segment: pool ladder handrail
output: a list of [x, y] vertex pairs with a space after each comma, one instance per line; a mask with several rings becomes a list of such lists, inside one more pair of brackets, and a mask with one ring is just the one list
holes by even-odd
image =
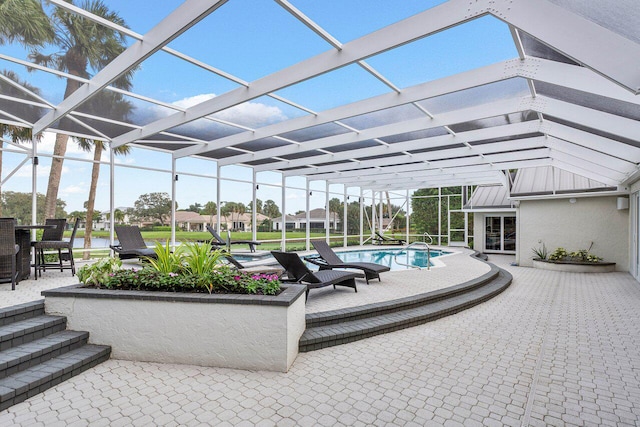
[[428, 243], [426, 241], [427, 237], [429, 240], [428, 244], [433, 244], [433, 238], [429, 233], [425, 231], [423, 234], [423, 237], [424, 243]]
[[[427, 270], [430, 270], [430, 247], [428, 243], [424, 242], [414, 242], [404, 247], [406, 248], [403, 249], [408, 250], [415, 246], [426, 246], [427, 250]], [[417, 266], [416, 266], [406, 263], [399, 262], [397, 258], [398, 254], [394, 254], [394, 260], [397, 264], [405, 266], [422, 270], [424, 268]]]

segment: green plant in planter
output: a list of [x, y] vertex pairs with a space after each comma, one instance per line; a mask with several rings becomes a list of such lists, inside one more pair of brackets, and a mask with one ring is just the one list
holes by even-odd
[[542, 243], [542, 246], [538, 248], [532, 248], [532, 252], [534, 253], [535, 257], [534, 256], [535, 259], [546, 260], [548, 255], [548, 251], [544, 243]]
[[184, 271], [189, 274], [196, 275], [203, 275], [215, 270], [218, 265], [221, 264], [221, 260], [225, 258], [225, 253], [220, 250], [212, 251], [210, 244], [200, 243], [188, 243], [184, 245], [183, 258], [182, 257]]
[[570, 256], [572, 260], [580, 262], [587, 262], [596, 263], [603, 259], [595, 255], [589, 253], [589, 251], [584, 249], [582, 249], [571, 253]]
[[117, 258], [105, 257], [90, 265], [86, 265], [78, 270], [77, 275], [81, 283], [88, 285], [100, 286], [106, 284], [114, 273], [121, 270], [122, 264], [121, 260]]
[[552, 261], [561, 261], [565, 259], [569, 256], [569, 253], [564, 248], [560, 247], [548, 256], [548, 259]]
[[168, 239], [165, 246], [158, 242], [154, 249], [157, 259], [147, 258], [147, 260], [152, 267], [159, 272], [170, 273], [177, 273], [181, 271], [183, 267], [182, 255], [184, 250], [182, 245], [179, 246], [172, 251]]

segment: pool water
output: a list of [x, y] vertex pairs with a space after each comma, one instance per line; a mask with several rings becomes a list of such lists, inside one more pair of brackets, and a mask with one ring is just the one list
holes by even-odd
[[[425, 268], [433, 266], [433, 262], [429, 265], [427, 259], [427, 251], [422, 249], [408, 249], [410, 250], [401, 249], [393, 250], [385, 249], [375, 250], [364, 250], [341, 252], [336, 253], [338, 257], [346, 263], [355, 262], [370, 262], [388, 266], [393, 270], [404, 270], [413, 268], [402, 264], [407, 264], [414, 267]], [[433, 258], [450, 253], [441, 251], [431, 250], [428, 258]]]
[[[413, 248], [408, 250], [404, 249], [368, 249], [342, 252], [336, 252], [337, 256], [346, 263], [355, 262], [367, 262], [376, 263], [388, 266], [393, 270], [402, 270], [413, 269], [405, 264], [420, 268], [432, 267], [434, 264], [428, 265], [427, 260], [427, 251], [421, 248]], [[242, 254], [233, 255], [237, 260], [243, 263], [268, 259], [274, 260], [269, 253], [248, 255]], [[431, 250], [429, 257], [433, 258], [448, 254], [448, 252], [437, 250]], [[313, 270], [317, 270], [318, 266], [310, 262], [306, 262], [307, 266]]]

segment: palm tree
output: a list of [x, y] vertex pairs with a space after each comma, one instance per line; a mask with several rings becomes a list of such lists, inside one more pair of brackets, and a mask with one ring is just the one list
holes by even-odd
[[[51, 20], [56, 30], [55, 38], [53, 43], [60, 48], [60, 52], [47, 55], [41, 52], [35, 51], [30, 54], [30, 58], [36, 63], [46, 65], [79, 77], [90, 78], [91, 71], [98, 71], [108, 64], [126, 49], [124, 34], [61, 8], [56, 8], [51, 16]], [[59, 187], [64, 157], [68, 140], [68, 135], [57, 133], [47, 191], [45, 211], [47, 216], [53, 216]], [[90, 13], [122, 26], [126, 26], [124, 21], [116, 12], [112, 12], [101, 0], [84, 0], [81, 7]], [[130, 90], [133, 70], [112, 83], [115, 87]], [[67, 79], [64, 97], [65, 99], [80, 87], [81, 83], [75, 80]]]
[[[84, 249], [91, 248], [91, 243], [93, 227], [95, 201], [99, 176], [101, 156], [106, 147], [103, 141], [82, 139], [77, 140], [78, 145], [85, 151], [89, 151], [93, 150], [94, 154], [93, 161], [90, 187], [89, 196], [86, 206], [86, 223], [84, 237]], [[130, 151], [130, 146], [124, 145], [114, 149], [115, 154], [127, 155]], [[83, 251], [83, 259], [89, 259], [89, 251]]]
[[40, 46], [53, 40], [55, 33], [50, 21], [42, 8], [41, 0], [0, 0], [0, 44], [4, 44], [17, 42], [25, 46]]

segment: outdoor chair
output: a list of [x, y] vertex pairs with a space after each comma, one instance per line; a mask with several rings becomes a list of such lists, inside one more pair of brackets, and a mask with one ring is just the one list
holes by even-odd
[[405, 240], [388, 237], [387, 237], [383, 235], [378, 232], [375, 232], [376, 237], [372, 238], [372, 242], [373, 244], [384, 245], [403, 245], [407, 242]]
[[115, 226], [115, 231], [119, 244], [110, 246], [112, 250], [117, 253], [120, 259], [124, 259], [141, 258], [139, 259], [151, 258], [156, 259], [157, 257], [155, 250], [147, 247], [142, 236], [138, 226]]
[[20, 247], [15, 242], [15, 225], [16, 223], [14, 218], [0, 218], [0, 277], [5, 279], [10, 278], [12, 286], [12, 290], [15, 290], [16, 286], [19, 282], [19, 272], [17, 268], [18, 262], [18, 254]]
[[282, 280], [306, 285], [306, 298], [308, 298], [310, 289], [314, 289], [333, 285], [335, 290], [336, 285], [350, 287], [357, 291], [355, 279], [358, 273], [338, 270], [322, 270], [315, 272], [309, 270], [300, 257], [295, 253], [291, 253], [275, 251], [271, 251], [272, 254], [285, 270], [287, 278]]
[[[44, 240], [36, 243], [36, 247], [40, 248], [42, 251], [46, 250], [57, 250], [59, 263], [46, 263], [43, 257], [36, 256], [35, 261], [35, 275], [36, 281], [38, 276], [42, 271], [46, 271], [47, 267], [59, 268], [61, 272], [65, 269], [70, 269], [74, 277], [76, 272], [73, 254], [73, 247], [75, 238], [80, 221], [77, 217], [69, 241], [60, 240], [56, 241], [55, 240], [47, 241]], [[69, 263], [68, 265], [64, 265], [65, 261]]]
[[211, 242], [212, 246], [216, 248], [221, 246], [225, 247], [229, 245], [236, 244], [245, 244], [249, 245], [250, 251], [255, 253], [255, 246], [262, 243], [257, 241], [243, 240], [237, 240], [233, 241], [229, 239], [228, 241], [224, 240], [216, 231], [214, 228], [209, 225], [206, 225], [207, 230], [212, 234], [213, 238]]
[[306, 260], [319, 266], [320, 270], [325, 270], [338, 268], [343, 269], [356, 269], [361, 270], [364, 272], [367, 285], [370, 279], [378, 278], [380, 281], [380, 273], [390, 271], [390, 267], [381, 264], [364, 262], [351, 262], [347, 263], [341, 260], [331, 248], [325, 240], [316, 240], [311, 242], [318, 253], [320, 257], [314, 256], [305, 257]]
[[[45, 249], [55, 249], [60, 247], [60, 245], [64, 243], [62, 240], [66, 223], [66, 219], [49, 218], [45, 220], [45, 226], [49, 226], [44, 229], [41, 240], [31, 242], [31, 245], [34, 249], [34, 267], [35, 279], [37, 280], [39, 271], [40, 272], [46, 268], [45, 254], [44, 253]], [[59, 259], [59, 265], [62, 271], [62, 263]], [[53, 264], [49, 264], [48, 266], [53, 266]]]

